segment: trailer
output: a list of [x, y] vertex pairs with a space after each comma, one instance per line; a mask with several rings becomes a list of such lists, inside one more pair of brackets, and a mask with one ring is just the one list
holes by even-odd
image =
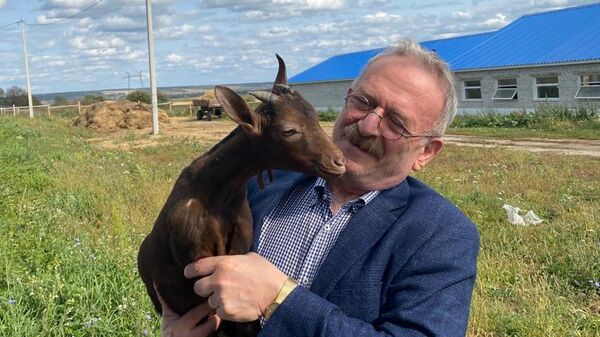
[[201, 120], [205, 119], [210, 121], [214, 118], [221, 118], [223, 113], [223, 109], [221, 105], [215, 99], [214, 101], [206, 98], [199, 99], [193, 99], [192, 102], [194, 109], [196, 109], [196, 114], [197, 120]]

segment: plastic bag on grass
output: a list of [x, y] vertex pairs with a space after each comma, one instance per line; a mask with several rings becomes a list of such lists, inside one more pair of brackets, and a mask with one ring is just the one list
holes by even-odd
[[521, 226], [525, 225], [523, 217], [518, 214], [520, 210], [520, 208], [512, 206], [508, 204], [504, 204], [503, 207], [507, 212], [507, 221], [513, 225], [521, 225]]
[[524, 226], [537, 225], [544, 221], [540, 218], [531, 210], [529, 211], [523, 216], [519, 215], [520, 208], [508, 204], [504, 204], [503, 207], [507, 212], [507, 221], [513, 225]]

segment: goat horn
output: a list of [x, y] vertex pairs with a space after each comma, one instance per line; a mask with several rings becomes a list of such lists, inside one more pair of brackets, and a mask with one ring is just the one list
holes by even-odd
[[255, 97], [259, 100], [266, 103], [275, 103], [279, 100], [278, 96], [272, 93], [263, 91], [257, 91], [255, 92], [250, 92], [251, 95]]
[[282, 92], [280, 93], [286, 93], [295, 94], [295, 90], [290, 86], [285, 84], [274, 84], [275, 87], [280, 88], [278, 89]]

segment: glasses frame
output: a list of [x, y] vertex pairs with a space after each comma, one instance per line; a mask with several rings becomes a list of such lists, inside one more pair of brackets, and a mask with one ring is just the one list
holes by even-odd
[[426, 133], [417, 135], [411, 132], [403, 125], [401, 125], [389, 119], [388, 120], [389, 122], [401, 127], [404, 131], [397, 138], [389, 137], [385, 136], [381, 128], [381, 124], [383, 120], [387, 117], [388, 114], [380, 115], [373, 110], [377, 107], [377, 104], [373, 105], [366, 96], [356, 93], [352, 93], [352, 87], [348, 91], [348, 92], [344, 98], [345, 102], [345, 108], [348, 112], [348, 102], [351, 97], [357, 97], [367, 103], [369, 110], [360, 109], [356, 105], [351, 103], [352, 107], [353, 108], [364, 113], [364, 115], [361, 119], [365, 118], [372, 113], [378, 117], [379, 117], [378, 130], [381, 135], [385, 138], [389, 140], [395, 141], [401, 139], [419, 138], [428, 137], [439, 137], [439, 135]]

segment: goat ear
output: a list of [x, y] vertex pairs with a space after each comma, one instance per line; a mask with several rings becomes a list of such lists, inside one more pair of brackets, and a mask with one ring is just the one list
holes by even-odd
[[241, 96], [229, 88], [221, 86], [216, 86], [214, 90], [217, 99], [229, 117], [241, 126], [248, 132], [252, 134], [260, 134], [260, 118], [248, 105]]
[[277, 86], [278, 84], [287, 86], [287, 78], [286, 67], [285, 63], [281, 57], [277, 54], [276, 55], [279, 66], [277, 75], [274, 84], [272, 91], [274, 94], [278, 95], [282, 94], [282, 92], [281, 88]]

